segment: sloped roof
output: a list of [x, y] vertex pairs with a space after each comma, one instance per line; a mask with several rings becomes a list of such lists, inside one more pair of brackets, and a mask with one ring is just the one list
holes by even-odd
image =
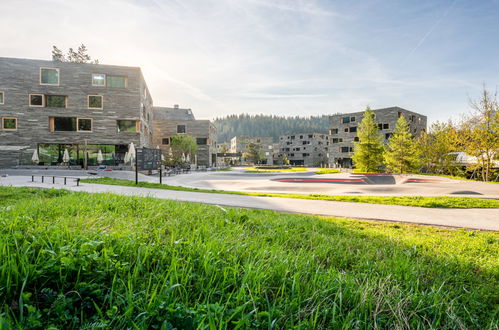
[[194, 116], [191, 109], [174, 108], [168, 107], [153, 107], [153, 120], [163, 120], [178, 121], [182, 121], [195, 120]]

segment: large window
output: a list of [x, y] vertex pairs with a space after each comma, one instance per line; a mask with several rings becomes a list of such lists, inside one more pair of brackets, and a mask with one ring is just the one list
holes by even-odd
[[105, 86], [106, 84], [106, 75], [104, 74], [92, 74], [92, 86]]
[[44, 105], [44, 95], [42, 94], [29, 94], [29, 106], [32, 107], [43, 107]]
[[338, 128], [334, 128], [330, 130], [330, 134], [333, 135], [338, 134]]
[[177, 125], [177, 133], [186, 133], [186, 129], [185, 125]]
[[118, 132], [138, 132], [139, 130], [139, 121], [133, 120], [118, 120], [117, 123], [117, 128]]
[[169, 145], [170, 139], [168, 138], [162, 138], [162, 144], [165, 145]]
[[92, 130], [92, 119], [88, 118], [79, 118], [77, 119], [78, 131], [88, 132], [91, 132]]
[[59, 85], [59, 69], [55, 68], [40, 68], [40, 84], [47, 85]]
[[354, 127], [350, 127], [349, 130], [349, 132], [357, 132], [357, 128], [355, 125]]
[[350, 123], [350, 117], [343, 117], [342, 119], [342, 123]]
[[4, 104], [4, 92], [1, 92], [0, 90], [0, 104]]
[[52, 131], [77, 131], [77, 118], [71, 117], [51, 117], [50, 120], [50, 126]]
[[3, 118], [2, 119], [2, 128], [5, 130], [17, 130], [17, 118], [9, 117], [5, 117]]
[[88, 108], [91, 109], [103, 109], [103, 96], [101, 95], [88, 95]]
[[196, 141], [197, 145], [207, 145], [207, 138], [196, 138]]
[[45, 106], [47, 107], [66, 108], [67, 106], [67, 96], [59, 95], [45, 95]]
[[344, 153], [348, 153], [349, 151], [349, 147], [341, 147], [341, 152]]
[[126, 88], [127, 80], [127, 78], [123, 76], [112, 76], [108, 75], [107, 78], [107, 87]]

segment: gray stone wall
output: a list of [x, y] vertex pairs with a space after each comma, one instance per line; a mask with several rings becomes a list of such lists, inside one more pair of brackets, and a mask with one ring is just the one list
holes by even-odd
[[[351, 158], [353, 154], [354, 141], [357, 136], [357, 132], [351, 132], [353, 128], [357, 128], [363, 117], [364, 111], [358, 112], [334, 115], [329, 117], [329, 133], [330, 137], [329, 162], [331, 167], [351, 167]], [[377, 123], [382, 125], [380, 131], [386, 144], [391, 133], [392, 134], [399, 116], [403, 115], [410, 125], [410, 129], [412, 134], [417, 137], [424, 131], [426, 131], [427, 121], [427, 117], [418, 113], [414, 112], [398, 107], [385, 108], [373, 110], [375, 114]], [[348, 123], [344, 123], [344, 118], [349, 118]]]
[[279, 137], [279, 147], [278, 162], [282, 164], [282, 158], [285, 153], [291, 164], [309, 166], [327, 166], [328, 161], [327, 156], [329, 145], [329, 137], [327, 134], [313, 133], [300, 133], [298, 134], [284, 135]]
[[[88, 144], [128, 144], [133, 141], [136, 146], [150, 147], [152, 135], [152, 100], [141, 72], [140, 68], [104, 65], [66, 63], [38, 60], [7, 58], [0, 58], [0, 91], [4, 92], [4, 104], [0, 104], [0, 117], [17, 117], [18, 126], [16, 131], [0, 130], [0, 167], [17, 165], [19, 152], [12, 149], [34, 150], [39, 143], [56, 144], [82, 144], [86, 139]], [[49, 128], [49, 117], [75, 117], [92, 119], [92, 132], [52, 132]], [[28, 94], [67, 95], [67, 108], [29, 107]], [[127, 76], [127, 88], [116, 88], [92, 86], [92, 73], [100, 73], [108, 75]], [[59, 86], [40, 85], [40, 67], [59, 68]], [[117, 132], [117, 120], [140, 120], [141, 132], [133, 133]], [[88, 109], [88, 95], [103, 95], [103, 109]]]

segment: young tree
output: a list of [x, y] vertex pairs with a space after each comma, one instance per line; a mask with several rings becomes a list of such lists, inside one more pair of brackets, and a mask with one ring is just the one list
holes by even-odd
[[387, 167], [388, 171], [395, 173], [406, 173], [415, 171], [419, 167], [420, 159], [416, 143], [411, 134], [409, 125], [403, 116], [400, 116], [398, 120], [395, 128], [389, 140], [388, 147], [384, 155], [385, 163]]
[[290, 162], [286, 154], [283, 154], [282, 159], [282, 164], [285, 165], [289, 165], [290, 163]]
[[462, 123], [461, 130], [462, 144], [466, 153], [477, 158], [478, 163], [470, 167], [473, 169], [479, 170], [483, 181], [488, 181], [491, 179], [491, 174], [493, 165], [499, 154], [499, 105], [497, 101], [497, 91], [493, 93], [489, 92], [484, 85], [481, 98], [478, 100], [471, 100], [470, 105], [474, 111], [473, 115]]
[[173, 157], [173, 161], [177, 164], [181, 163], [182, 155], [189, 155], [191, 159], [198, 150], [198, 146], [195, 138], [189, 135], [179, 135], [171, 137], [170, 146], [172, 151]]
[[384, 148], [382, 140], [382, 136], [374, 119], [374, 112], [369, 107], [365, 110], [363, 118], [357, 129], [358, 133], [359, 141], [354, 143], [354, 152], [352, 159], [356, 168], [357, 169], [363, 172], [380, 172], [383, 165], [383, 154]]
[[252, 163], [256, 164], [260, 162], [260, 161], [264, 159], [264, 156], [262, 150], [262, 146], [258, 144], [253, 143], [249, 143], [247, 146], [246, 152], [244, 154], [244, 158], [251, 162]]
[[81, 44], [75, 52], [73, 48], [69, 48], [67, 55], [65, 56], [59, 48], [53, 45], [52, 56], [52, 60], [55, 61], [65, 62], [78, 63], [85, 63], [98, 64], [99, 62], [97, 59], [92, 61], [91, 57], [88, 53], [88, 50], [84, 44]]

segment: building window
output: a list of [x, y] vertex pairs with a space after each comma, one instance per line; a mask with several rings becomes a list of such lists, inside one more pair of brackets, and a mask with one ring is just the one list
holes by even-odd
[[344, 153], [348, 153], [349, 151], [349, 147], [341, 147], [341, 152]]
[[357, 128], [355, 125], [354, 127], [350, 127], [349, 130], [349, 132], [357, 132]]
[[209, 139], [205, 138], [196, 138], [196, 141], [197, 145], [207, 145], [207, 140]]
[[381, 130], [383, 129], [383, 124], [379, 123], [378, 125], [378, 129]]
[[313, 138], [313, 136], [314, 135], [310, 134], [309, 133], [308, 138]]
[[345, 129], [344, 127], [344, 132], [349, 132], [349, 128], [347, 126]]
[[177, 133], [186, 133], [186, 129], [185, 125], [177, 125]]
[[4, 104], [4, 92], [0, 92], [0, 104]]
[[92, 86], [105, 86], [106, 84], [106, 75], [104, 74], [92, 74]]
[[91, 109], [103, 109], [103, 96], [101, 95], [88, 95], [88, 108]]
[[349, 147], [349, 151], [352, 152], [353, 152], [353, 147]]
[[300, 135], [300, 139], [303, 139], [303, 135]]
[[338, 143], [338, 138], [333, 138], [332, 141], [332, 143]]
[[65, 108], [67, 107], [67, 96], [57, 95], [45, 95], [45, 105], [46, 107]]
[[118, 132], [139, 132], [140, 130], [140, 121], [134, 120], [117, 120], [117, 128]]
[[330, 130], [330, 134], [333, 135], [338, 134], [338, 128], [334, 128]]
[[383, 124], [383, 129], [389, 129], [389, 124]]
[[77, 119], [78, 131], [88, 132], [91, 132], [92, 130], [92, 119], [88, 118], [79, 118]]
[[169, 145], [170, 139], [168, 138], [162, 138], [162, 144], [165, 145]]
[[59, 69], [55, 68], [40, 68], [40, 84], [45, 85], [59, 85]]
[[357, 142], [359, 142], [359, 137], [355, 136], [357, 137], [354, 137], [354, 141]]
[[344, 117], [343, 116], [342, 121], [343, 124], [350, 123], [350, 117]]
[[303, 157], [307, 157], [311, 155], [308, 153], [303, 153]]
[[50, 125], [51, 131], [77, 131], [77, 118], [71, 117], [50, 117]]
[[29, 94], [29, 106], [32, 107], [43, 107], [44, 105], [44, 95], [42, 94]]
[[385, 135], [385, 139], [389, 140], [388, 139], [390, 138], [391, 134], [392, 133], [386, 133]]
[[127, 86], [127, 78], [123, 76], [109, 76], [108, 74], [107, 79], [107, 87], [124, 88], [128, 87]]
[[402, 117], [402, 112], [399, 111], [398, 114], [398, 118]]
[[350, 117], [350, 121], [353, 122], [355, 122], [356, 118], [357, 117], [352, 117], [354, 116]]
[[5, 117], [3, 118], [2, 119], [2, 126], [4, 130], [17, 130], [17, 118], [9, 117]]

